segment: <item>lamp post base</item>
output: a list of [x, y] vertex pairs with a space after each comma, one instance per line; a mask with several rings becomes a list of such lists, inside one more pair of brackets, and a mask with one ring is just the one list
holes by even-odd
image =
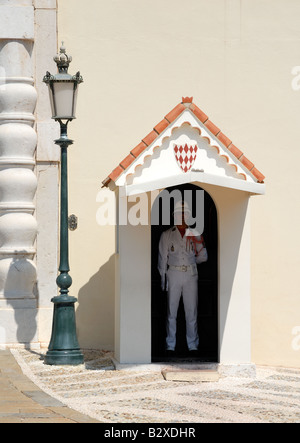
[[50, 365], [71, 365], [73, 366], [83, 364], [84, 358], [80, 350], [77, 338], [76, 330], [75, 311], [74, 303], [78, 300], [74, 297], [66, 296], [57, 296], [52, 299], [54, 306], [52, 335], [48, 350], [45, 359], [45, 364]]
[[75, 366], [83, 364], [84, 360], [83, 361], [83, 356], [80, 350], [57, 351], [53, 350], [54, 351], [48, 351], [46, 355], [45, 362], [45, 364], [49, 365], [58, 366]]

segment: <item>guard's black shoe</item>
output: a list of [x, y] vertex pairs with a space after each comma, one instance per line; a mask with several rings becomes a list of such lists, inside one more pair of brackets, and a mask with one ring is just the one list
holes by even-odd
[[189, 356], [192, 357], [196, 358], [197, 357], [199, 356], [198, 351], [199, 350], [190, 350], [189, 352]]
[[170, 358], [174, 358], [175, 356], [175, 351], [173, 350], [166, 350], [165, 354], [166, 356], [166, 357]]

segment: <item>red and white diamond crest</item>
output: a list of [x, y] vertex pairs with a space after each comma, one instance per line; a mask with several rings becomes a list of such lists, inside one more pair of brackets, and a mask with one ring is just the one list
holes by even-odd
[[175, 157], [179, 166], [183, 171], [185, 173], [187, 173], [192, 167], [196, 159], [197, 155], [198, 149], [197, 145], [193, 146], [189, 146], [186, 144], [185, 146], [181, 146], [175, 145], [174, 148]]

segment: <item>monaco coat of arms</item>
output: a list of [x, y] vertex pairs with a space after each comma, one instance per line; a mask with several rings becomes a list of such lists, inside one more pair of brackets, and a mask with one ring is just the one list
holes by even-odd
[[197, 157], [198, 148], [197, 145], [191, 146], [187, 144], [183, 146], [174, 145], [174, 152], [177, 163], [184, 173], [186, 173], [191, 170], [192, 167]]

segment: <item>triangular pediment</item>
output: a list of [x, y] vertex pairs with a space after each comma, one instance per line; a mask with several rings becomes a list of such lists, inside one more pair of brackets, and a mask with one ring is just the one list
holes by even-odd
[[265, 192], [263, 183], [264, 177], [236, 146], [213, 124], [203, 112], [193, 104], [191, 99], [183, 99], [182, 103], [175, 108], [154, 129], [118, 166], [103, 183], [113, 189], [117, 187], [125, 187], [129, 193], [145, 192], [149, 190], [160, 189], [178, 184], [193, 182], [208, 183], [260, 194]]

